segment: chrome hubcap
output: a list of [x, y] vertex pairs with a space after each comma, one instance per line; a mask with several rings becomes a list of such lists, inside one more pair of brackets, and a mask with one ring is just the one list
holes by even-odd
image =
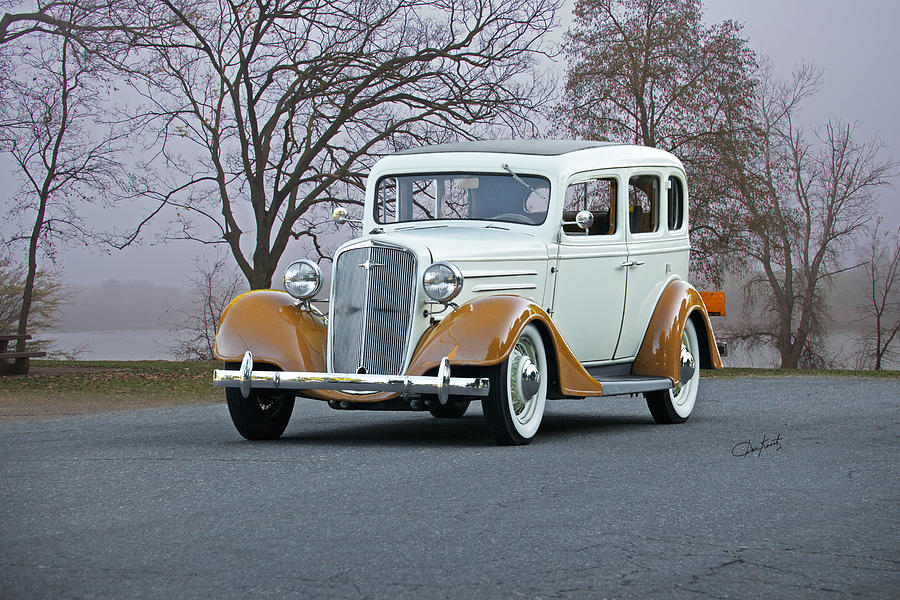
[[[684, 392], [689, 391], [696, 369], [696, 362], [694, 356], [689, 347], [689, 341], [686, 331], [682, 339], [682, 344], [680, 360], [680, 383], [671, 390], [672, 399], [677, 401]], [[688, 395], [684, 394], [685, 398]]]
[[537, 366], [536, 350], [528, 339], [519, 339], [510, 357], [509, 370], [509, 385], [513, 411], [517, 420], [521, 423], [526, 423], [533, 417], [536, 404], [536, 397], [541, 385], [541, 374]]
[[683, 381], [687, 381], [693, 378], [695, 370], [695, 360], [693, 355], [687, 346], [682, 345], [681, 354], [680, 379]]
[[530, 358], [524, 358], [521, 363], [521, 387], [524, 397], [529, 399], [535, 395], [540, 388], [541, 379], [539, 370]]

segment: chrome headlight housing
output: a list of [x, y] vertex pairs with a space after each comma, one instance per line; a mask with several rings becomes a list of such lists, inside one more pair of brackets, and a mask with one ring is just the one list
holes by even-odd
[[462, 289], [463, 283], [463, 277], [461, 271], [457, 266], [449, 262], [439, 261], [432, 264], [425, 272], [423, 276], [423, 285], [425, 293], [432, 299], [445, 304], [449, 302], [459, 294]]
[[284, 270], [283, 280], [286, 291], [294, 297], [303, 300], [313, 297], [321, 289], [322, 283], [322, 275], [319, 266], [315, 263], [306, 259], [302, 259], [292, 263]]

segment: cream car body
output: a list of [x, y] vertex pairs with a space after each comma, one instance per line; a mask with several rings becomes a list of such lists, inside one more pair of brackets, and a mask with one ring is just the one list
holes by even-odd
[[[375, 235], [363, 234], [362, 239], [408, 247], [416, 251], [421, 272], [436, 260], [454, 262], [463, 271], [463, 289], [455, 303], [462, 304], [478, 296], [508, 292], [536, 301], [551, 317], [576, 357], [587, 366], [629, 362], [635, 357], [656, 303], [669, 280], [687, 278], [689, 249], [687, 217], [676, 231], [663, 227], [653, 233], [633, 233], [625, 226], [608, 236], [587, 236], [577, 232], [564, 233], [559, 219], [551, 216], [562, 214], [566, 191], [571, 185], [597, 178], [618, 178], [617, 220], [626, 224], [628, 216], [627, 182], [634, 175], [655, 175], [664, 183], [672, 176], [687, 181], [681, 162], [669, 153], [646, 147], [610, 144], [557, 154], [496, 154], [492, 161], [486, 158], [487, 151], [396, 154], [379, 161], [369, 176], [362, 227], [363, 232], [384, 231]], [[504, 163], [515, 173], [547, 177], [551, 182], [548, 217], [542, 225], [488, 222], [448, 221], [377, 223], [373, 210], [377, 181], [396, 174], [491, 173], [505, 176]], [[494, 143], [485, 150], [522, 149], [522, 143]], [[418, 338], [430, 322], [423, 317], [413, 325], [413, 340]], [[666, 202], [661, 202], [660, 222], [667, 222]], [[336, 256], [344, 249], [361, 243], [358, 238], [339, 249]], [[426, 298], [423, 293], [417, 302], [424, 309]]]
[[[503, 443], [526, 443], [537, 430], [545, 398], [645, 392], [654, 418], [664, 421], [684, 421], [693, 409], [699, 366], [722, 366], [704, 303], [686, 281], [689, 255], [687, 179], [681, 162], [669, 153], [645, 147], [577, 141], [536, 141], [532, 142], [476, 142], [411, 149], [381, 159], [369, 174], [359, 236], [341, 246], [335, 254], [327, 320], [318, 318], [307, 299], [288, 307], [273, 295], [244, 298], [224, 315], [217, 339], [217, 356], [229, 362], [243, 361], [240, 370], [217, 371], [215, 384], [242, 391], [246, 401], [251, 391], [282, 390], [282, 399], [297, 393], [328, 400], [334, 408], [428, 408], [437, 416], [451, 416], [444, 407], [480, 398], [496, 438]], [[266, 309], [253, 307], [255, 300], [291, 317], [299, 341], [280, 330], [267, 333]], [[440, 299], [429, 286], [448, 281], [454, 295]], [[303, 281], [316, 279], [315, 265], [301, 265]], [[442, 280], [425, 273], [443, 262]], [[255, 361], [275, 371], [260, 373]], [[275, 336], [290, 342], [272, 344]]]

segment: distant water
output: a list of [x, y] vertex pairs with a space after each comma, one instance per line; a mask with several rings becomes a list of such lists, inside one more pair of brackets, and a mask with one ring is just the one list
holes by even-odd
[[70, 352], [86, 344], [84, 350], [77, 356], [78, 360], [174, 360], [172, 353], [168, 348], [173, 337], [173, 332], [165, 330], [132, 330], [125, 331], [47, 332], [36, 334], [34, 339], [51, 340], [51, 352], [58, 351]]

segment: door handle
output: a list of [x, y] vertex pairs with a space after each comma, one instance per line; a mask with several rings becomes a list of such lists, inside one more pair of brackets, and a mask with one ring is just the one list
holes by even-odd
[[640, 260], [633, 261], [635, 266], [640, 266], [645, 264], [645, 262]]
[[622, 268], [623, 267], [630, 267], [635, 265], [635, 262], [633, 261], [625, 261], [621, 263]]

